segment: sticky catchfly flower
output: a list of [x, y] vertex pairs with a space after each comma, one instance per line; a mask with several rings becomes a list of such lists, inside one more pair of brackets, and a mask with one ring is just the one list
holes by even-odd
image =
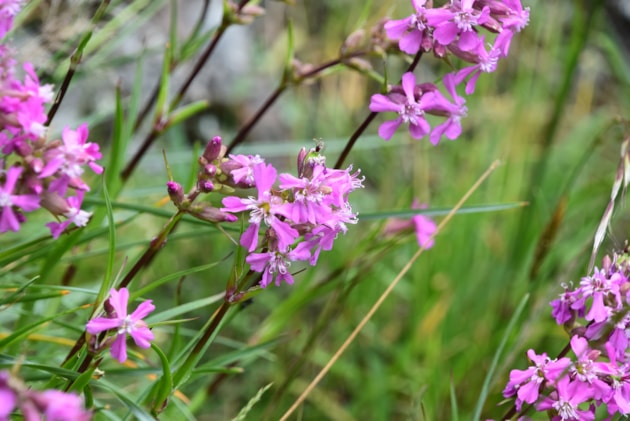
[[144, 348], [150, 348], [150, 341], [154, 340], [154, 335], [142, 319], [155, 309], [151, 300], [144, 301], [130, 316], [127, 312], [129, 293], [126, 288], [122, 288], [118, 291], [110, 289], [110, 297], [108, 301], [114, 311], [108, 315], [111, 317], [98, 317], [89, 321], [86, 327], [87, 332], [94, 335], [109, 330], [115, 330], [116, 334], [115, 340], [111, 346], [111, 355], [121, 363], [127, 360], [126, 341], [127, 333], [131, 336], [137, 346]]

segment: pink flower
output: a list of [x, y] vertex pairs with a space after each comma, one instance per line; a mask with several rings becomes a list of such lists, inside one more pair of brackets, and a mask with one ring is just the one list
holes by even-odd
[[481, 40], [473, 27], [484, 23], [488, 20], [490, 12], [489, 8], [485, 7], [480, 11], [472, 7], [474, 0], [462, 0], [461, 2], [453, 3], [449, 8], [441, 9], [436, 9], [427, 19], [429, 25], [434, 26], [433, 36], [436, 41], [445, 46], [451, 44], [459, 37], [458, 46], [461, 50], [466, 51], [472, 50]]
[[20, 11], [22, 4], [22, 0], [3, 0], [0, 4], [0, 38], [3, 38], [7, 32], [11, 30], [13, 26], [13, 19], [16, 14]]
[[84, 171], [83, 165], [87, 165], [97, 174], [103, 173], [103, 168], [94, 162], [102, 157], [97, 143], [86, 142], [88, 137], [88, 129], [85, 123], [78, 127], [76, 131], [69, 128], [65, 127], [62, 133], [62, 138], [63, 144], [46, 152], [47, 163], [40, 173], [38, 177], [43, 178], [57, 174], [59, 176], [50, 183], [49, 190], [64, 196], [68, 187], [72, 187], [79, 190], [90, 191], [89, 186], [83, 181], [81, 177]]
[[307, 243], [300, 243], [294, 250], [288, 249], [284, 251], [270, 251], [263, 253], [253, 253], [247, 256], [246, 261], [250, 265], [252, 270], [263, 273], [260, 284], [262, 288], [266, 288], [274, 279], [278, 287], [283, 280], [288, 284], [293, 284], [294, 280], [289, 270], [292, 261], [299, 261], [308, 260], [310, 256]]
[[14, 194], [16, 184], [22, 172], [22, 167], [11, 167], [6, 172], [6, 180], [4, 186], [0, 188], [0, 232], [5, 232], [9, 230], [18, 231], [20, 224], [22, 218], [16, 214], [13, 208], [18, 207], [25, 211], [32, 211], [40, 207], [38, 195], [18, 195]]
[[502, 393], [506, 397], [517, 395], [516, 403], [516, 407], [519, 411], [522, 406], [523, 402], [531, 404], [538, 400], [541, 387], [545, 383], [554, 383], [563, 372], [567, 369], [571, 362], [569, 358], [562, 358], [559, 360], [551, 360], [546, 353], [539, 355], [536, 354], [532, 348], [527, 353], [529, 360], [535, 364], [524, 370], [512, 370], [510, 373], [510, 380]]
[[399, 39], [399, 46], [400, 50], [408, 54], [415, 54], [422, 48], [425, 52], [430, 50], [432, 46], [432, 39], [430, 35], [430, 29], [427, 23], [427, 9], [425, 9], [426, 0], [411, 0], [416, 13], [404, 19], [396, 20], [392, 20], [385, 23], [384, 28], [388, 37], [392, 39]]
[[458, 96], [455, 89], [456, 85], [454, 74], [449, 73], [443, 77], [444, 85], [454, 102], [452, 103], [437, 91], [432, 92], [436, 99], [431, 109], [428, 109], [427, 112], [435, 115], [442, 115], [447, 117], [447, 120], [435, 127], [431, 133], [429, 139], [433, 145], [437, 145], [443, 135], [452, 141], [460, 136], [462, 131], [461, 124], [461, 119], [467, 115], [467, 107], [465, 106], [466, 100], [462, 97]]
[[45, 390], [32, 399], [39, 404], [38, 406], [43, 407], [43, 413], [47, 421], [86, 421], [92, 419], [92, 414], [84, 409], [83, 400], [80, 396], [73, 393], [67, 393], [57, 390]]
[[427, 95], [422, 95], [418, 101], [416, 98], [416, 79], [414, 73], [408, 72], [402, 76], [402, 87], [403, 93], [393, 91], [388, 95], [376, 94], [372, 96], [369, 109], [374, 112], [393, 112], [398, 113], [398, 117], [394, 120], [382, 123], [378, 130], [379, 136], [386, 140], [390, 140], [397, 128], [404, 123], [409, 124], [409, 131], [412, 137], [416, 139], [420, 139], [430, 132], [430, 126], [424, 117], [425, 111], [431, 104]]
[[[435, 232], [437, 227], [434, 221], [430, 218], [426, 216], [417, 214], [411, 217], [410, 219], [390, 218], [385, 226], [384, 231], [386, 235], [392, 235], [402, 231], [413, 229], [415, 232], [417, 240], [419, 246], [428, 249], [434, 246], [434, 240], [431, 238]], [[411, 206], [412, 209], [427, 209], [427, 204], [422, 204], [416, 199], [414, 199]]]
[[258, 242], [258, 237], [260, 226], [263, 222], [274, 230], [277, 235], [280, 249], [284, 249], [293, 243], [298, 236], [298, 231], [277, 217], [284, 202], [282, 198], [272, 193], [272, 188], [277, 176], [277, 172], [273, 166], [262, 163], [255, 165], [253, 171], [258, 194], [257, 198], [251, 197], [245, 199], [234, 196], [227, 197], [222, 200], [224, 207], [219, 210], [223, 212], [235, 212], [250, 211], [249, 227], [242, 234], [240, 244], [250, 252], [256, 249]]
[[[504, 48], [500, 45], [496, 44], [487, 51], [482, 38], [482, 42], [478, 43], [474, 49], [468, 52], [473, 54], [469, 60], [477, 63], [472, 66], [466, 67], [458, 71], [455, 75], [455, 80], [456, 84], [460, 84], [464, 80], [470, 76], [465, 88], [465, 92], [468, 96], [474, 93], [477, 79], [482, 72], [491, 73], [495, 71], [499, 60], [503, 55]], [[468, 55], [463, 53], [455, 53], [462, 58]], [[503, 39], [497, 36], [498, 41]]]
[[116, 329], [116, 337], [111, 347], [111, 355], [122, 363], [127, 360], [126, 343], [126, 337], [128, 333], [131, 336], [137, 346], [144, 348], [150, 348], [150, 343], [154, 338], [153, 334], [142, 319], [155, 309], [151, 300], [143, 301], [131, 315], [127, 315], [127, 308], [129, 296], [129, 292], [126, 288], [122, 288], [118, 291], [111, 288], [109, 302], [114, 311], [109, 317], [99, 317], [91, 320], [87, 323], [86, 328], [87, 332], [93, 335], [106, 331]]
[[595, 419], [594, 408], [592, 406], [587, 410], [583, 410], [578, 407], [581, 403], [585, 402], [591, 398], [591, 393], [585, 385], [577, 381], [571, 381], [569, 376], [565, 375], [558, 379], [555, 385], [557, 391], [542, 400], [535, 408], [539, 411], [544, 411], [549, 410], [557, 414], [552, 420], [573, 421], [591, 421]]
[[[414, 215], [412, 219], [415, 229], [418, 245], [426, 250], [434, 246], [434, 240], [432, 237], [435, 233], [437, 228], [436, 223], [428, 217], [423, 215]], [[415, 198], [412, 204], [412, 209], [424, 209], [428, 206], [425, 204], [420, 204], [418, 200]]]

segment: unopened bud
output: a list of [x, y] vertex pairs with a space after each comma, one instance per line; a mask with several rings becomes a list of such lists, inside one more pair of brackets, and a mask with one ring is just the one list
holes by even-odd
[[56, 216], [61, 216], [68, 212], [69, 208], [67, 201], [61, 196], [59, 194], [54, 192], [44, 191], [41, 195], [40, 205]]
[[297, 164], [298, 176], [301, 177], [303, 176], [304, 165], [304, 161], [308, 153], [306, 148], [304, 147], [299, 151], [297, 159]]
[[216, 175], [217, 169], [215, 165], [211, 164], [206, 164], [208, 165], [204, 166], [204, 171], [206, 175], [210, 177], [214, 177]]
[[223, 212], [218, 208], [214, 207], [208, 203], [197, 203], [190, 208], [189, 211], [190, 214], [195, 217], [202, 220], [215, 223], [220, 222], [235, 222], [238, 218], [234, 215], [229, 213]]
[[199, 184], [199, 188], [202, 192], [207, 193], [212, 192], [215, 188], [214, 184], [210, 181], [208, 180], [204, 180], [206, 181], [201, 181]]
[[174, 204], [179, 208], [184, 199], [184, 195], [182, 187], [179, 183], [172, 181], [167, 181], [167, 189], [169, 196]]
[[222, 140], [220, 136], [216, 136], [209, 141], [206, 147], [202, 156], [206, 159], [207, 162], [211, 162], [218, 158], [222, 156], [222, 149], [225, 149], [222, 144]]
[[347, 37], [342, 45], [341, 50], [343, 56], [346, 52], [356, 50], [363, 42], [365, 38], [365, 31], [362, 29], [358, 29], [353, 32]]

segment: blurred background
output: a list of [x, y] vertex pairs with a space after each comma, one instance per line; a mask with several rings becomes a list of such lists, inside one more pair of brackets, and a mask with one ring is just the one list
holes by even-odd
[[[234, 314], [204, 358], [205, 371], [174, 399], [185, 403], [198, 420], [231, 420], [263, 386], [273, 383], [249, 414], [249, 419], [278, 419], [328, 360], [418, 248], [412, 233], [392, 239], [382, 236], [383, 219], [369, 217], [374, 213], [408, 209], [414, 197], [434, 209], [451, 208], [495, 159], [503, 163], [469, 200], [470, 205], [528, 202], [522, 209], [457, 215], [417, 263], [298, 412], [297, 420], [438, 420], [471, 418], [490, 365], [517, 306], [528, 293], [529, 299], [491, 378], [482, 416], [499, 419], [511, 405], [499, 405], [510, 369], [527, 367], [525, 352], [531, 348], [554, 356], [566, 345], [569, 336], [551, 319], [549, 302], [562, 291], [560, 283], [578, 282], [586, 274], [594, 233], [606, 206], [619, 161], [621, 141], [629, 133], [622, 120], [630, 117], [629, 2], [586, 0], [556, 2], [522, 0], [531, 10], [529, 27], [515, 36], [509, 55], [494, 74], [481, 75], [474, 95], [466, 98], [468, 109], [461, 138], [433, 146], [426, 140], [414, 141], [402, 130], [388, 143], [376, 137], [380, 116], [358, 142], [346, 163], [362, 170], [366, 188], [353, 194], [353, 206], [363, 218], [317, 264], [297, 274], [295, 286], [271, 287]], [[270, 1], [260, 2], [267, 12], [251, 25], [230, 28], [184, 100], [209, 100], [209, 109], [160, 136], [119, 197], [119, 201], [153, 206], [164, 198], [167, 177], [160, 151], [165, 150], [176, 181], [189, 181], [195, 157], [194, 147], [219, 134], [227, 143], [280, 83], [288, 42], [287, 21], [293, 22], [296, 59], [317, 65], [337, 57], [342, 41], [357, 28], [368, 31], [385, 16], [400, 19], [412, 11], [409, 1], [304, 0], [293, 5]], [[158, 80], [173, 7], [177, 7], [178, 37], [185, 38], [206, 5], [204, 1], [152, 1], [112, 1], [110, 12], [92, 40], [51, 130], [88, 119], [93, 140], [106, 151], [111, 138], [116, 85], [126, 99], [141, 74], [143, 104]], [[257, 153], [292, 173], [298, 149], [323, 139], [331, 166], [351, 134], [367, 115], [370, 95], [380, 90], [379, 84], [356, 72], [337, 67], [318, 80], [285, 91], [235, 153]], [[60, 85], [68, 57], [99, 1], [33, 1], [15, 36], [18, 55], [37, 64], [43, 80]], [[170, 273], [225, 258], [234, 247], [216, 229], [184, 223], [151, 266], [136, 281], [138, 287]], [[162, 308], [223, 292], [231, 259], [213, 268], [167, 284], [150, 297]], [[164, 222], [164, 218], [145, 216], [119, 229], [120, 263], [126, 255], [133, 261]], [[92, 243], [90, 256], [64, 262], [76, 265], [75, 283], [92, 288], [100, 282], [106, 244]], [[618, 205], [599, 257], [625, 245], [630, 220], [626, 208]], [[415, 72], [420, 81], [437, 82], [450, 66], [426, 54]], [[397, 81], [407, 64], [402, 56], [370, 60], [373, 69]], [[185, 315], [195, 319], [182, 325], [183, 337], [199, 329], [215, 308], [210, 306]], [[211, 1], [200, 31], [209, 31], [219, 23], [222, 2]], [[125, 371], [110, 362], [103, 366], [109, 382], [126, 383]], [[192, 66], [191, 59], [174, 70], [173, 92]], [[155, 328], [158, 343], [167, 348], [172, 327]], [[149, 128], [146, 122], [135, 141], [139, 141]]]

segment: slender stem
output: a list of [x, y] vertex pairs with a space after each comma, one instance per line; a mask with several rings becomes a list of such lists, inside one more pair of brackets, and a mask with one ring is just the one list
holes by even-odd
[[[225, 16], [213, 39], [206, 49], [197, 61], [195, 65], [169, 106], [169, 110], [172, 110], [180, 103], [188, 89], [214, 51], [220, 40], [231, 23]], [[154, 124], [153, 130], [147, 136], [139, 149], [134, 155], [129, 163], [121, 173], [121, 177], [125, 182], [133, 172], [146, 151], [157, 138], [160, 132]], [[155, 95], [153, 95], [143, 109], [138, 119], [135, 124], [136, 129], [140, 125], [150, 109], [157, 96], [158, 89], [154, 90]], [[240, 11], [250, 0], [243, 0], [239, 3], [238, 10]]]
[[186, 359], [173, 376], [173, 384], [177, 386], [181, 382], [191, 366], [196, 363], [200, 354], [208, 341], [213, 335], [226, 314], [231, 305], [227, 300], [224, 300], [220, 307], [217, 310], [211, 317], [211, 321], [204, 333]]
[[[349, 154], [357, 140], [362, 135], [365, 130], [374, 119], [378, 113], [372, 111], [366, 118], [359, 126], [356, 131], [352, 134], [342, 152], [336, 163], [334, 168], [338, 169], [342, 167], [346, 158]], [[406, 71], [407, 72], [412, 72], [417, 66], [422, 56], [423, 52], [421, 49], [416, 55]]]
[[[155, 256], [164, 245], [166, 242], [168, 236], [176, 227], [184, 214], [181, 210], [175, 213], [160, 232], [157, 237], [152, 240], [149, 246], [142, 256], [136, 262], [120, 283], [117, 288], [122, 288], [127, 286], [141, 269], [149, 265]], [[86, 339], [86, 331], [84, 330], [64, 360], [62, 366], [74, 356], [82, 347], [85, 343]], [[83, 372], [80, 367], [78, 373]]]
[[[226, 152], [229, 153], [237, 146], [245, 141], [246, 137], [252, 129], [275, 102], [279, 97], [289, 86], [286, 82], [282, 82], [262, 105], [256, 113], [239, 131], [229, 145]], [[290, 84], [297, 85], [306, 79], [314, 77], [323, 71], [329, 68], [342, 63], [348, 59], [366, 55], [368, 51], [360, 51], [345, 55], [345, 56], [336, 58], [322, 64], [314, 68], [309, 71], [299, 75], [297, 79]]]
[[[76, 70], [82, 59], [83, 51], [93, 33], [93, 29], [83, 35], [77, 48], [74, 51], [70, 58], [70, 65], [54, 101], [48, 113], [45, 125], [49, 126], [57, 112], [75, 74]], [[95, 26], [103, 15], [111, 0], [103, 0], [99, 6], [92, 19], [92, 24]]]
[[241, 129], [230, 143], [226, 153], [230, 153], [235, 147], [244, 142], [249, 132], [254, 126], [275, 102], [286, 89], [287, 89], [288, 85], [281, 83], [268, 98], [256, 113]]
[[350, 137], [340, 156], [335, 164], [334, 168], [339, 169], [343, 164], [348, 155], [356, 142], [361, 135], [370, 124], [374, 120], [378, 113], [376, 112], [371, 112]]
[[[155, 102], [158, 96], [160, 87], [160, 80], [158, 80], [149, 98], [142, 109], [139, 113], [134, 124], [134, 130], [138, 130], [144, 121]], [[189, 41], [196, 37], [207, 14], [209, 6], [209, 0], [205, 0], [203, 7], [196, 24], [189, 38]], [[181, 63], [175, 59], [170, 65], [170, 70], [173, 71]]]

